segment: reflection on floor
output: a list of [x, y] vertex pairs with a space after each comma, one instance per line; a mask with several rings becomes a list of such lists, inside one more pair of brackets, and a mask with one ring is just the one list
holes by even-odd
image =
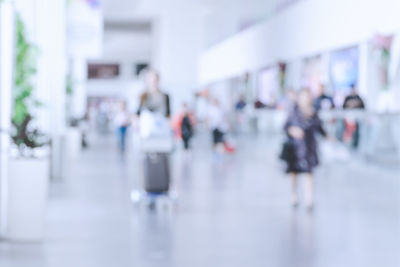
[[280, 144], [276, 138], [240, 138], [238, 142], [238, 154], [231, 156], [217, 156], [210, 151], [206, 137], [197, 138], [192, 156], [183, 155], [178, 149], [173, 158], [174, 189], [179, 193], [178, 209], [172, 212], [149, 212], [133, 209], [129, 197], [131, 189], [140, 185], [141, 156], [131, 151], [122, 159], [116, 150], [113, 138], [99, 138], [92, 146], [90, 150], [83, 153], [80, 160], [70, 164], [68, 177], [64, 182], [53, 184], [47, 222], [47, 236], [44, 244], [12, 244], [0, 243], [0, 266], [15, 267], [102, 267], [119, 266], [167, 267], [242, 266], [351, 267], [400, 266], [400, 196], [399, 169], [385, 168], [355, 160], [344, 163], [331, 162], [322, 166], [316, 173], [316, 208], [311, 215], [302, 205], [296, 210], [291, 209], [289, 195], [289, 180], [283, 175], [282, 167], [276, 157]]

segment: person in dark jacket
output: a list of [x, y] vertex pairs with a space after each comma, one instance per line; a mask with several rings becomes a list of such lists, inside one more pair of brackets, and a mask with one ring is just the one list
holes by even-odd
[[189, 110], [188, 105], [185, 103], [184, 105], [182, 117], [181, 126], [181, 134], [185, 150], [189, 150], [190, 146], [190, 139], [192, 138], [193, 134], [193, 128], [192, 121]]
[[351, 91], [349, 95], [345, 98], [343, 106], [343, 109], [365, 109], [365, 106], [364, 102], [360, 96], [357, 92], [356, 86], [353, 84], [351, 87]]
[[[344, 119], [343, 126], [343, 131], [340, 139], [344, 140], [346, 139], [350, 139], [352, 147], [355, 149], [357, 149], [359, 145], [360, 135], [360, 128], [361, 126], [359, 121], [355, 120]], [[364, 110], [365, 106], [364, 102], [360, 96], [357, 92], [356, 86], [353, 83], [351, 93], [345, 98], [343, 106], [343, 110]]]
[[314, 108], [316, 111], [325, 110], [330, 110], [335, 108], [335, 105], [332, 97], [326, 94], [325, 86], [322, 83], [319, 87], [318, 94], [318, 96], [315, 100], [313, 106], [314, 104]]
[[285, 125], [285, 129], [290, 145], [289, 154], [287, 158], [285, 159], [287, 164], [287, 172], [292, 176], [292, 189], [293, 205], [297, 206], [298, 202], [297, 187], [297, 178], [299, 174], [305, 174], [307, 179], [306, 184], [306, 203], [309, 209], [313, 207], [313, 178], [312, 174], [313, 170], [319, 163], [317, 151], [317, 142], [316, 135], [319, 133], [326, 137], [326, 134], [322, 126], [322, 123], [318, 116], [317, 112], [313, 106], [312, 97], [309, 90], [303, 89], [299, 93], [295, 107], [291, 114], [289, 115]]

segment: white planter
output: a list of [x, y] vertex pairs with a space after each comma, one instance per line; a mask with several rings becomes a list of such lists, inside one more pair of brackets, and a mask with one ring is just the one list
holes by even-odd
[[72, 128], [72, 127], [67, 129], [66, 140], [66, 150], [68, 159], [73, 160], [78, 158], [80, 154], [82, 145], [82, 133], [80, 129], [78, 128]]
[[51, 173], [50, 173], [52, 181], [61, 181], [65, 178], [67, 166], [66, 165], [66, 137], [67, 136], [63, 135], [52, 136], [51, 157], [51, 167], [50, 169]]
[[44, 226], [46, 210], [48, 198], [49, 174], [50, 166], [49, 159], [22, 158], [24, 159], [10, 159], [9, 164], [8, 190], [7, 221], [7, 234], [6, 238], [11, 241], [30, 242], [40, 242], [44, 237]]

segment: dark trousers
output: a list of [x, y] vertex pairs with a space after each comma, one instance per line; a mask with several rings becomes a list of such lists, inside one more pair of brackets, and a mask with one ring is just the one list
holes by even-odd
[[184, 149], [187, 150], [190, 148], [189, 141], [190, 143], [190, 137], [182, 137], [182, 140], [184, 145]]
[[213, 137], [213, 141], [214, 145], [221, 144], [219, 143], [224, 143], [224, 133], [217, 128], [218, 129], [214, 129], [212, 133]]
[[360, 133], [360, 123], [358, 122], [356, 122], [356, 129], [354, 133], [353, 132], [353, 137], [352, 144], [353, 148], [357, 149], [359, 147]]

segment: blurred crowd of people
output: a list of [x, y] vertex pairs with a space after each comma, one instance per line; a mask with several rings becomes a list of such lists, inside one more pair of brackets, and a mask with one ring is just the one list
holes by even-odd
[[[115, 112], [115, 105], [112, 105], [112, 112], [97, 112], [98, 120], [104, 117], [103, 121], [115, 126], [117, 132], [119, 148], [123, 153], [126, 149], [126, 142], [128, 130], [132, 125], [136, 132], [144, 130], [139, 128], [152, 128], [152, 132], [145, 135], [160, 135], [161, 129], [156, 130], [157, 126], [170, 127], [170, 132], [175, 139], [182, 141], [183, 150], [188, 151], [191, 149], [191, 140], [195, 133], [195, 128], [197, 121], [195, 109], [189, 103], [184, 102], [178, 112], [172, 113], [171, 111], [170, 96], [160, 89], [160, 77], [158, 73], [150, 70], [145, 77], [146, 87], [144, 91], [140, 96], [138, 108], [135, 112], [129, 112], [126, 101], [121, 101], [117, 103], [117, 109]], [[235, 147], [227, 141], [226, 135], [229, 131], [229, 121], [228, 116], [217, 98], [211, 96], [207, 93], [203, 94], [195, 94], [196, 99], [200, 98], [207, 104], [207, 113], [204, 120], [200, 121], [209, 129], [213, 147], [217, 153], [235, 153]], [[163, 132], [168, 131], [168, 129], [162, 129]], [[166, 123], [161, 123], [162, 119]], [[142, 116], [143, 112], [146, 115]]]
[[[126, 102], [122, 101], [118, 103], [118, 110], [112, 118], [117, 133], [119, 147], [122, 153], [126, 150], [127, 142], [127, 135], [131, 126], [140, 132], [142, 138], [147, 138], [154, 135], [160, 137], [169, 135], [176, 139], [181, 140], [183, 150], [187, 152], [191, 150], [193, 138], [199, 123], [206, 127], [210, 133], [210, 137], [214, 151], [219, 154], [230, 154], [235, 153], [236, 149], [227, 138], [235, 123], [239, 125], [244, 123], [245, 119], [244, 113], [249, 107], [255, 110], [265, 108], [286, 110], [287, 118], [283, 129], [286, 137], [279, 157], [286, 163], [286, 172], [291, 177], [292, 185], [292, 199], [294, 208], [299, 204], [298, 189], [298, 179], [299, 175], [305, 176], [305, 201], [308, 208], [313, 209], [313, 170], [319, 165], [318, 146], [318, 135], [333, 141], [339, 140], [348, 143], [356, 149], [359, 143], [360, 127], [360, 121], [345, 118], [334, 122], [337, 126], [335, 137], [328, 134], [319, 116], [320, 112], [333, 110], [337, 108], [332, 96], [327, 93], [324, 85], [320, 85], [316, 93], [308, 89], [295, 90], [287, 90], [285, 96], [281, 98], [278, 104], [268, 105], [257, 99], [251, 105], [243, 94], [239, 95], [232, 107], [228, 110], [222, 105], [219, 98], [211, 95], [210, 90], [206, 89], [195, 94], [196, 102], [201, 100], [207, 111], [201, 116], [197, 113], [195, 108], [188, 103], [183, 103], [179, 111], [172, 114], [169, 95], [160, 89], [160, 75], [154, 71], [148, 71], [145, 77], [146, 88], [140, 96], [138, 108], [135, 112], [129, 111]], [[357, 109], [365, 109], [365, 104], [353, 84], [350, 94], [345, 98], [343, 105], [339, 108], [344, 110]], [[232, 112], [235, 118], [232, 124]]]

